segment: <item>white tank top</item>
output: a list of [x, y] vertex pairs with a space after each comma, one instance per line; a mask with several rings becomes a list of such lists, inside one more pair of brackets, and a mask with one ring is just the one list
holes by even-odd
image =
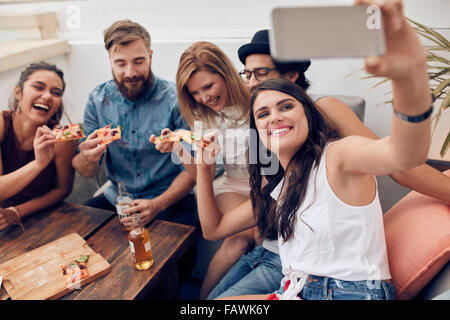
[[[329, 144], [324, 151], [319, 166], [311, 170], [305, 199], [296, 214], [296, 225], [292, 237], [285, 243], [280, 236], [278, 241], [280, 257], [282, 263], [284, 275], [294, 274], [298, 278], [311, 274], [319, 276], [325, 276], [347, 281], [376, 280], [385, 280], [391, 278], [387, 257], [382, 211], [377, 192], [374, 199], [370, 204], [362, 206], [354, 206], [346, 204], [335, 195], [327, 181], [325, 162], [326, 154]], [[281, 191], [283, 179], [272, 192], [271, 196], [277, 200]]]
[[[275, 240], [264, 239], [262, 242], [262, 246], [269, 251], [273, 252], [278, 254], [279, 252], [278, 246], [278, 242], [279, 241]], [[316, 103], [319, 99], [325, 96], [326, 95], [314, 94], [309, 94], [310, 99]]]

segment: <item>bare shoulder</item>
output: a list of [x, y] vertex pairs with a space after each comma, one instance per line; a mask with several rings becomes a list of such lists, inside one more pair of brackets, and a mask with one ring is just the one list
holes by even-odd
[[331, 107], [335, 104], [339, 104], [345, 107], [348, 107], [345, 103], [335, 97], [329, 96], [322, 96], [324, 97], [320, 97], [315, 103], [326, 108], [327, 107]]
[[341, 136], [358, 135], [365, 136], [374, 139], [378, 138], [358, 117], [354, 111], [346, 104], [338, 99], [333, 97], [323, 97], [316, 101], [316, 105], [323, 116]]
[[331, 117], [332, 114], [338, 114], [344, 112], [351, 114], [353, 114], [353, 112], [350, 107], [340, 100], [334, 97], [328, 96], [324, 96], [326, 97], [322, 97], [315, 102], [320, 111], [326, 115]]
[[368, 138], [356, 135], [350, 135], [333, 142], [329, 146], [327, 150], [326, 159], [327, 168], [333, 168], [333, 171], [337, 172], [337, 170], [341, 171], [345, 171], [347, 159], [352, 158], [353, 150], [364, 148], [364, 145], [368, 143]]

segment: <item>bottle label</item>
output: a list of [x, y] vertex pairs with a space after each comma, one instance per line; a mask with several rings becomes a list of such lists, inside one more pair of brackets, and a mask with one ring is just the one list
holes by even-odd
[[117, 204], [119, 205], [116, 205], [116, 209], [119, 216], [119, 219], [122, 219], [127, 217], [129, 215], [124, 213], [124, 210], [129, 208], [129, 204], [121, 205]]
[[151, 245], [149, 240], [148, 242], [146, 242], [144, 246], [145, 250], [145, 252], [147, 252], [151, 250]]
[[132, 259], [135, 264], [136, 261], [135, 255], [135, 251], [134, 244], [130, 241], [129, 241], [129, 245], [132, 256]]
[[129, 240], [129, 245], [131, 253], [134, 254], [135, 254], [134, 244], [130, 241]]

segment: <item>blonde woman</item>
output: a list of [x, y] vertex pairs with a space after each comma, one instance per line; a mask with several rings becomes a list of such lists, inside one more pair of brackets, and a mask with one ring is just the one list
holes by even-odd
[[[250, 191], [247, 156], [249, 124], [249, 112], [250, 98], [247, 90], [229, 58], [214, 44], [207, 42], [195, 42], [181, 56], [176, 78], [176, 83], [179, 102], [181, 112], [189, 126], [196, 132], [198, 127], [202, 126], [202, 132], [213, 131], [218, 138], [223, 156], [222, 158], [225, 171], [223, 180], [214, 190], [215, 199], [222, 213], [231, 210], [250, 198]], [[251, 229], [227, 238], [214, 256], [208, 268], [200, 293], [200, 299], [204, 299], [221, 278], [238, 259], [253, 246], [255, 237]], [[191, 157], [185, 152], [181, 158], [186, 169], [195, 180], [197, 175], [196, 165]], [[156, 148], [162, 152], [170, 152], [178, 147], [171, 143], [157, 143], [153, 135], [149, 140], [156, 143]], [[171, 131], [165, 128], [160, 134], [166, 134]]]

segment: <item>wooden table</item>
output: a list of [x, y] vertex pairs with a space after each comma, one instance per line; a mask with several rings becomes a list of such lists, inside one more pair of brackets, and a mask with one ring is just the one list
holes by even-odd
[[126, 300], [148, 298], [153, 294], [157, 287], [162, 293], [157, 296], [162, 299], [174, 299], [179, 298], [179, 288], [177, 276], [177, 262], [195, 241], [194, 227], [160, 220], [154, 221], [148, 229], [153, 252], [154, 264], [148, 271], [138, 271], [133, 266], [128, 245], [127, 233], [121, 230], [115, 213], [99, 209], [64, 202], [60, 206], [52, 208], [23, 220], [26, 231], [22, 232], [19, 227], [13, 227], [0, 232], [0, 263], [7, 261], [29, 251], [74, 232], [80, 234], [94, 251], [101, 254], [111, 265], [112, 272], [61, 298], [66, 300], [103, 299], [121, 299]]

